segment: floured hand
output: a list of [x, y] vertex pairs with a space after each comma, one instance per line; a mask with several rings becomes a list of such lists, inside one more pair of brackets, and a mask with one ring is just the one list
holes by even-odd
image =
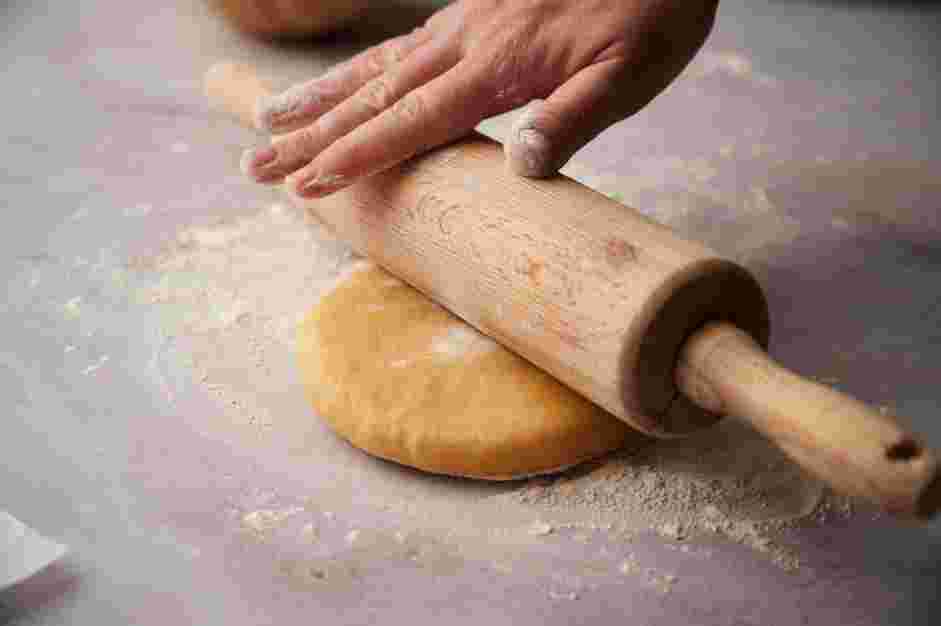
[[257, 103], [256, 125], [276, 134], [290, 133], [271, 146], [245, 151], [242, 170], [261, 183], [287, 182], [292, 191], [309, 198], [324, 196], [431, 148], [466, 135], [483, 119], [531, 103], [520, 117], [505, 148], [509, 166], [520, 175], [539, 177], [554, 174], [576, 151], [610, 125], [635, 113], [662, 91], [689, 62], [710, 32], [718, 0], [461, 0], [434, 14], [423, 27], [370, 48], [323, 76]]

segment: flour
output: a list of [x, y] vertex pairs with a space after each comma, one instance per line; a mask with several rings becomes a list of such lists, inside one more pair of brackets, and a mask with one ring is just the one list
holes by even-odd
[[301, 534], [302, 539], [307, 543], [316, 543], [319, 539], [319, 531], [313, 522], [309, 522], [302, 527]]
[[[208, 429], [245, 434], [250, 445], [283, 439], [292, 457], [328, 460], [334, 471], [330, 485], [317, 492], [317, 509], [330, 524], [341, 521], [351, 493], [366, 494], [375, 507], [400, 520], [402, 527], [380, 541], [363, 530], [352, 539], [363, 556], [388, 553], [447, 569], [467, 558], [491, 559], [496, 572], [510, 568], [542, 573], [552, 566], [529, 550], [534, 543], [564, 541], [591, 543], [601, 533], [627, 545], [640, 532], [655, 531], [671, 545], [690, 546], [689, 558], [705, 558], [712, 553], [695, 543], [720, 536], [766, 554], [784, 567], [795, 568], [799, 561], [779, 541], [777, 530], [803, 519], [848, 514], [848, 509], [823, 498], [823, 489], [750, 428], [731, 419], [687, 439], [663, 441], [637, 440], [644, 444], [559, 475], [500, 486], [430, 477], [381, 464], [331, 438], [312, 415], [300, 390], [285, 383], [295, 378], [294, 342], [299, 321], [336, 283], [368, 264], [327, 234], [314, 219], [293, 208], [277, 204], [257, 214], [184, 230], [159, 256], [135, 261], [137, 300], [160, 311], [164, 334], [181, 341], [191, 358], [194, 380], [219, 400], [220, 414], [204, 416]], [[241, 526], [259, 541], [296, 521], [299, 539], [308, 544], [325, 530], [281, 513], [295, 510], [292, 502], [277, 507], [258, 501], [241, 510]], [[643, 573], [655, 588], [670, 589], [672, 572], [649, 573], [650, 567], [621, 566], [630, 559], [610, 554], [601, 566], [586, 562], [584, 576], [589, 580], [605, 567], [612, 573]], [[441, 337], [433, 354], [449, 358], [490, 344], [490, 339], [462, 327]], [[348, 579], [338, 565], [297, 565], [287, 569], [312, 584], [341, 581]], [[414, 551], [397, 539], [418, 533], [429, 547]]]
[[687, 78], [698, 79], [719, 75], [727, 76], [752, 83], [764, 87], [774, 87], [778, 82], [773, 76], [757, 71], [754, 67], [752, 60], [732, 50], [702, 50], [696, 57], [684, 73]]
[[260, 509], [243, 514], [241, 521], [242, 527], [258, 536], [262, 536], [280, 527], [285, 520], [303, 511], [301, 507], [293, 507], [279, 510], [267, 509]]
[[783, 567], [792, 568], [798, 565], [795, 556], [774, 541], [775, 531], [809, 516], [819, 509], [824, 498], [824, 486], [810, 478], [771, 444], [743, 423], [729, 419], [711, 429], [688, 438], [653, 442], [639, 451], [617, 454], [589, 469], [576, 469], [558, 478], [533, 481], [526, 487], [507, 496], [519, 502], [540, 508], [547, 516], [568, 521], [574, 527], [616, 528], [627, 535], [651, 528], [667, 540], [678, 542], [710, 535], [719, 535], [768, 554]]
[[309, 83], [294, 85], [279, 93], [268, 96], [260, 101], [257, 108], [265, 117], [276, 118], [281, 117], [306, 105], [311, 106], [320, 104], [319, 92], [311, 87]]
[[311, 113], [322, 107], [326, 107], [336, 102], [341, 95], [336, 86], [335, 81], [331, 81], [329, 74], [305, 83], [296, 84], [281, 92], [267, 96], [258, 102], [256, 106], [256, 124], [262, 128], [281, 128], [295, 120]]
[[432, 352], [448, 360], [458, 359], [491, 351], [497, 348], [496, 342], [467, 325], [454, 325], [443, 335], [434, 340], [431, 347]]
[[623, 574], [628, 575], [637, 574], [640, 570], [640, 566], [636, 558], [633, 554], [629, 554], [625, 560], [619, 565], [619, 571]]
[[574, 591], [561, 591], [549, 590], [548, 593], [549, 598], [553, 600], [577, 600], [579, 596], [578, 592]]
[[350, 248], [332, 238], [311, 218], [297, 210], [276, 204], [252, 216], [222, 220], [207, 226], [195, 226], [182, 231], [158, 257], [135, 260], [132, 269], [155, 273], [152, 281], [137, 290], [137, 301], [159, 308], [163, 332], [169, 337], [186, 338], [197, 380], [231, 409], [230, 420], [261, 430], [272, 427], [271, 413], [280, 403], [274, 399], [293, 370], [291, 356], [298, 322], [317, 300], [348, 273], [360, 268]]
[[548, 535], [552, 533], [554, 529], [552, 525], [541, 521], [537, 521], [530, 525], [528, 530], [529, 534], [536, 536], [544, 536]]

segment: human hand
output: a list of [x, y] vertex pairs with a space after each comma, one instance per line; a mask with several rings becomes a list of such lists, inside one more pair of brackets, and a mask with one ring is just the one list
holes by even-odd
[[365, 51], [318, 78], [257, 103], [256, 125], [274, 133], [289, 133], [270, 146], [244, 152], [241, 169], [259, 182], [273, 183], [285, 180], [291, 190], [303, 197], [322, 197], [431, 148], [466, 135], [483, 119], [532, 103], [518, 120], [505, 147], [509, 168], [523, 176], [540, 177], [553, 174], [579, 149], [607, 127], [635, 113], [662, 91], [686, 66], [710, 32], [719, 0], [460, 0], [433, 15], [424, 26]]

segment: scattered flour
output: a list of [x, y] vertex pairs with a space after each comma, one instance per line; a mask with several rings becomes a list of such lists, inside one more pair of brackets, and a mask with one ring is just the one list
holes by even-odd
[[305, 542], [310, 543], [316, 542], [319, 538], [319, 532], [316, 526], [313, 522], [309, 522], [302, 527], [301, 535]]
[[292, 507], [284, 509], [260, 509], [243, 514], [241, 518], [241, 523], [243, 528], [257, 535], [264, 535], [281, 526], [285, 520], [303, 511], [302, 507]]
[[63, 308], [64, 309], [66, 318], [75, 319], [81, 315], [81, 298], [79, 295], [68, 300], [65, 304]]
[[539, 536], [544, 536], [548, 535], [552, 533], [554, 529], [552, 525], [542, 521], [538, 521], [529, 526], [528, 531], [530, 535]]
[[[313, 427], [305, 399], [285, 393], [285, 382], [294, 376], [293, 350], [297, 325], [323, 294], [364, 263], [301, 211], [278, 204], [254, 215], [187, 229], [161, 254], [131, 264], [142, 276], [137, 300], [159, 310], [166, 335], [183, 340], [191, 356], [195, 379], [220, 400], [225, 414], [206, 417], [217, 428], [241, 428], [262, 439], [276, 432], [292, 444], [291, 454], [329, 459], [338, 468], [333, 492], [318, 492], [319, 503], [341, 511], [352, 490], [368, 492], [380, 509], [407, 521], [402, 533], [378, 541], [368, 529], [346, 537], [351, 550], [362, 550], [362, 559], [378, 551], [446, 570], [460, 565], [464, 558], [492, 555], [495, 570], [524, 567], [538, 573], [550, 566], [526, 548], [536, 542], [576, 541], [587, 545], [600, 533], [628, 542], [637, 534], [651, 529], [676, 545], [718, 535], [769, 555], [784, 567], [797, 567], [797, 558], [780, 545], [775, 530], [811, 515], [843, 515], [848, 509], [822, 501], [823, 489], [750, 428], [732, 419], [687, 439], [651, 442], [554, 477], [544, 477], [497, 487], [396, 472], [325, 440], [323, 431]], [[240, 517], [241, 527], [261, 539], [288, 522], [293, 509], [263, 506]], [[449, 357], [492, 346], [489, 339], [461, 326], [435, 343], [434, 353]], [[643, 569], [633, 556], [609, 555], [606, 572], [647, 573], [646, 581], [664, 593], [674, 586], [674, 574]], [[297, 563], [284, 566], [302, 584], [349, 579], [340, 566]], [[318, 537], [317, 527], [304, 531], [297, 519], [300, 537], [310, 544]], [[441, 540], [429, 532], [438, 527], [446, 529]], [[586, 561], [586, 577], [597, 575]], [[420, 547], [411, 536], [425, 536]], [[331, 521], [335, 514], [324, 510], [323, 517]], [[762, 197], [756, 194], [756, 209], [761, 209]]]
[[718, 50], [704, 49], [694, 60], [686, 71], [687, 78], [700, 79], [715, 75], [723, 75], [747, 81], [763, 87], [773, 87], [778, 81], [772, 76], [755, 70], [752, 60], [732, 50]]
[[195, 378], [228, 409], [227, 423], [242, 424], [259, 432], [271, 428], [274, 413], [284, 404], [283, 381], [294, 376], [293, 352], [297, 325], [321, 296], [359, 266], [350, 248], [329, 236], [315, 220], [299, 210], [276, 204], [251, 216], [222, 220], [207, 226], [195, 226], [181, 231], [160, 255], [131, 262], [132, 269], [149, 278], [137, 289], [136, 300], [156, 308], [160, 315], [162, 331], [167, 337], [184, 339], [195, 373]]
[[630, 575], [638, 573], [641, 568], [636, 558], [631, 553], [621, 564], [619, 567], [620, 572], [626, 575]]
[[672, 591], [673, 586], [677, 580], [677, 576], [670, 574], [660, 574], [653, 570], [648, 570], [647, 574], [648, 576], [647, 583], [661, 593], [666, 594]]
[[505, 496], [542, 510], [545, 518], [560, 526], [612, 528], [628, 535], [651, 528], [666, 539], [676, 542], [717, 534], [770, 555], [777, 562], [787, 568], [797, 567], [796, 557], [774, 541], [775, 531], [810, 515], [819, 509], [824, 498], [823, 486], [810, 478], [771, 444], [743, 423], [730, 419], [713, 428], [689, 438], [654, 442], [639, 451], [622, 453], [587, 468], [576, 468], [559, 477], [530, 481], [528, 486]]
[[82, 370], [82, 374], [87, 376], [92, 374], [103, 367], [111, 358], [107, 355], [103, 355], [96, 361]]
[[574, 591], [562, 591], [548, 590], [548, 596], [553, 600], [569, 600], [567, 601], [577, 600], [579, 596], [578, 592]]

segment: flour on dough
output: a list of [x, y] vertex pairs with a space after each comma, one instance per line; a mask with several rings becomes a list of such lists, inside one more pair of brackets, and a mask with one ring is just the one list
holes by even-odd
[[434, 339], [431, 348], [433, 352], [446, 359], [460, 359], [496, 349], [499, 344], [462, 322], [455, 320], [453, 324], [447, 328], [446, 332]]

